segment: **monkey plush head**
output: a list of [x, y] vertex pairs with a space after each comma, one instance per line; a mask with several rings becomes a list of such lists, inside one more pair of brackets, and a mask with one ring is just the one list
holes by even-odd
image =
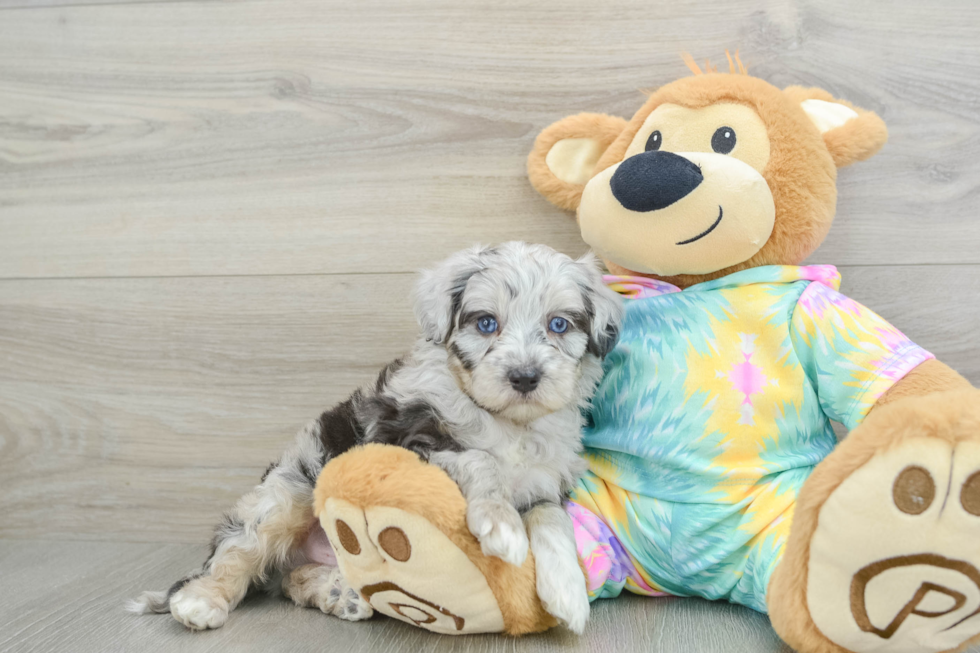
[[731, 73], [699, 72], [655, 90], [631, 120], [600, 114], [578, 114], [556, 122], [539, 134], [527, 165], [532, 185], [557, 207], [576, 211], [582, 236], [614, 273], [654, 277], [684, 287], [757, 265], [798, 265], [820, 245], [831, 225], [836, 207], [836, 169], [874, 155], [887, 140], [887, 130], [879, 116], [834, 98], [823, 90], [791, 87], [781, 91], [763, 80], [746, 75], [740, 63]]

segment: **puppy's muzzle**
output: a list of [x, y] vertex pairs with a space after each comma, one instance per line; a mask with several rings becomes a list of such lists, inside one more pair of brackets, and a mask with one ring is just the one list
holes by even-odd
[[687, 158], [665, 151], [651, 151], [635, 155], [622, 162], [610, 180], [611, 193], [625, 209], [638, 212], [648, 212], [663, 209], [685, 197], [695, 190], [703, 182], [703, 176], [699, 167]]
[[540, 382], [542, 375], [540, 371], [536, 369], [525, 369], [521, 370], [511, 370], [508, 374], [508, 379], [513, 389], [522, 394], [527, 394], [534, 391]]

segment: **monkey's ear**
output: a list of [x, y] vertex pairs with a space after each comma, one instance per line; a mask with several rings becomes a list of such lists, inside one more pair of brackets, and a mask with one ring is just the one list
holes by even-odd
[[571, 211], [577, 210], [584, 186], [591, 177], [596, 164], [603, 153], [621, 133], [627, 124], [626, 119], [602, 114], [581, 113], [561, 120], [549, 126], [538, 135], [533, 149], [528, 158], [528, 174], [533, 187], [549, 201], [559, 207]]
[[796, 101], [819, 131], [837, 167], [841, 168], [858, 161], [864, 160], [876, 154], [887, 141], [888, 133], [884, 121], [873, 112], [862, 109], [842, 100], [835, 99], [830, 93], [818, 88], [788, 87], [785, 92], [792, 100]]

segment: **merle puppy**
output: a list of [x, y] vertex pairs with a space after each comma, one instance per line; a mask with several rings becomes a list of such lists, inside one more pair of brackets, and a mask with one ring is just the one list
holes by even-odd
[[352, 620], [370, 617], [373, 608], [346, 585], [337, 567], [317, 553], [316, 542], [325, 540], [311, 509], [315, 480], [326, 462], [360, 443], [381, 442], [409, 448], [446, 471], [458, 484], [468, 504], [467, 520], [484, 553], [517, 565], [525, 560], [529, 545], [537, 561], [537, 590], [546, 610], [574, 631], [582, 632], [590, 608], [576, 553], [571, 522], [560, 503], [586, 467], [579, 456], [583, 410], [601, 376], [601, 360], [614, 346], [623, 312], [618, 297], [605, 286], [591, 254], [576, 261], [545, 246], [513, 242], [496, 247], [467, 249], [422, 274], [416, 288], [415, 311], [422, 333], [410, 354], [388, 365], [374, 382], [309, 424], [256, 488], [244, 496], [216, 529], [211, 554], [201, 570], [175, 583], [167, 592], [145, 592], [129, 606], [136, 612], [168, 612], [191, 629], [218, 628], [251, 587], [268, 584], [278, 571], [284, 574], [283, 589], [294, 601]]

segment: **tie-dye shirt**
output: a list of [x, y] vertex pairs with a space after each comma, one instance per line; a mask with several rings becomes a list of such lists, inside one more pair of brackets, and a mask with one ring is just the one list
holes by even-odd
[[[642, 594], [696, 595], [714, 599], [724, 598], [764, 611], [767, 583], [787, 537], [797, 493], [811, 471], [836, 445], [831, 419], [851, 429], [860, 423], [879, 397], [909, 371], [932, 356], [874, 313], [839, 293], [840, 276], [833, 266], [770, 266], [750, 269], [681, 290], [664, 282], [632, 277], [607, 277], [608, 285], [629, 298], [620, 341], [605, 362], [606, 374], [595, 395], [584, 440], [591, 471], [573, 494], [570, 511], [576, 524], [580, 553], [590, 569], [590, 593], [593, 597], [617, 595], [623, 588]], [[591, 537], [604, 526], [611, 537]], [[590, 523], [590, 514], [600, 517], [602, 524]]]

